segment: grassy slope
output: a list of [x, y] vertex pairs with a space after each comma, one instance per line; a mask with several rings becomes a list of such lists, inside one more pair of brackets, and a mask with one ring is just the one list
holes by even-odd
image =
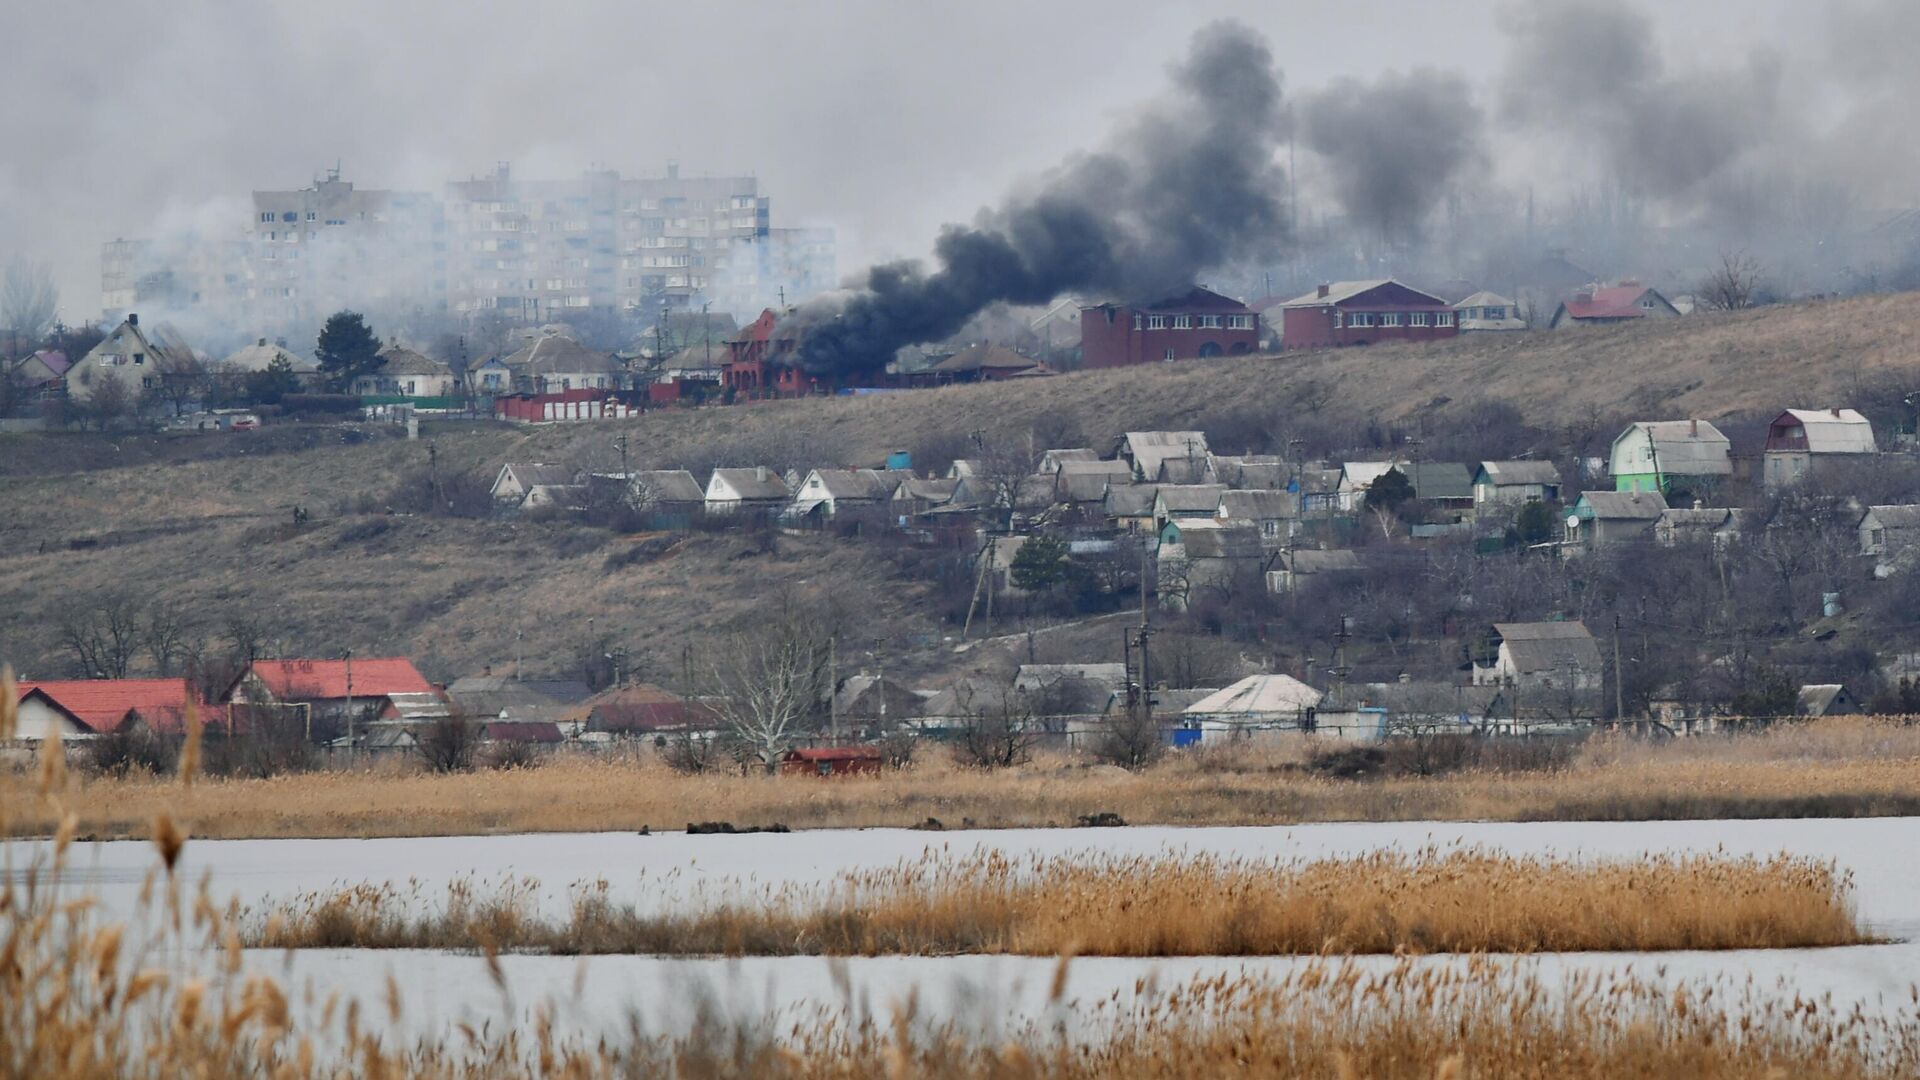
[[[511, 659], [521, 630], [529, 668], [559, 666], [591, 616], [662, 670], [677, 671], [683, 640], [697, 646], [784, 582], [823, 586], [895, 634], [934, 630], [913, 608], [916, 587], [847, 545], [783, 539], [777, 553], [741, 560], [742, 545], [726, 538], [696, 537], [654, 561], [607, 573], [605, 555], [624, 539], [590, 550], [549, 526], [397, 518], [373, 536], [368, 516], [340, 512], [351, 499], [383, 499], [404, 472], [425, 465], [426, 446], [383, 437], [349, 444], [329, 429], [297, 429], [194, 440], [59, 435], [0, 438], [0, 596], [0, 654], [33, 672], [51, 670], [57, 615], [76, 598], [123, 585], [211, 618], [233, 606], [257, 609], [295, 651], [409, 652], [444, 676]], [[1895, 373], [1920, 374], [1920, 293], [1788, 306], [1637, 327], [1458, 341], [1425, 348], [1391, 346], [1145, 368], [914, 393], [656, 413], [632, 422], [519, 429], [481, 425], [435, 435], [441, 468], [487, 473], [508, 459], [617, 463], [612, 437], [625, 432], [633, 465], [752, 463], [762, 454], [825, 462], [867, 463], [931, 433], [1018, 429], [1062, 420], [1096, 444], [1126, 429], [1196, 424], [1226, 408], [1285, 415], [1309, 383], [1334, 389], [1329, 409], [1396, 417], [1445, 399], [1514, 401], [1534, 423], [1568, 423], [1625, 409], [1715, 417], [1845, 401], [1853, 386]], [[295, 536], [282, 527], [296, 503], [315, 513], [315, 524]], [[66, 551], [73, 537], [103, 537], [97, 549]]]

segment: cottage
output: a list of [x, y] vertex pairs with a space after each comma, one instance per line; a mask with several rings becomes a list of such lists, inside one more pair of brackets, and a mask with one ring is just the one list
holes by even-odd
[[1259, 318], [1246, 304], [1197, 286], [1183, 295], [1145, 303], [1099, 304], [1081, 310], [1081, 345], [1083, 366], [1090, 369], [1251, 353], [1259, 348]]
[[1399, 470], [1401, 463], [1393, 461], [1369, 462], [1348, 461], [1341, 466], [1337, 487], [1336, 504], [1339, 510], [1350, 513], [1365, 509], [1367, 495], [1374, 483], [1387, 473]]
[[1826, 410], [1786, 410], [1770, 423], [1763, 456], [1763, 482], [1768, 487], [1779, 487], [1801, 480], [1819, 462], [1859, 460], [1878, 452], [1871, 426], [1866, 418], [1855, 410], [1834, 408]]
[[1286, 490], [1294, 480], [1288, 464], [1276, 456], [1247, 456], [1211, 455], [1211, 482], [1222, 483], [1236, 490]]
[[1324, 580], [1335, 575], [1355, 575], [1364, 573], [1367, 567], [1360, 553], [1350, 549], [1325, 550], [1309, 549], [1284, 549], [1277, 554], [1274, 565], [1265, 575], [1267, 588], [1270, 593], [1286, 593], [1317, 580]]
[[1447, 462], [1416, 462], [1401, 464], [1395, 468], [1409, 478], [1416, 500], [1426, 503], [1439, 510], [1466, 513], [1474, 510], [1475, 498], [1472, 474], [1464, 464]]
[[889, 513], [897, 519], [914, 517], [952, 504], [961, 483], [958, 479], [925, 479], [908, 474], [898, 481], [889, 500]]
[[1736, 540], [1740, 534], [1741, 510], [1732, 508], [1668, 508], [1653, 525], [1654, 539], [1664, 547], [1673, 547], [1683, 543], [1704, 542], [1720, 546]]
[[246, 374], [270, 371], [278, 364], [299, 378], [310, 380], [318, 376], [319, 369], [317, 363], [287, 349], [283, 342], [271, 342], [263, 336], [253, 344], [245, 346], [228, 355], [219, 366], [228, 373]]
[[501, 358], [491, 357], [478, 364], [470, 365], [465, 372], [466, 389], [473, 394], [488, 397], [509, 393], [514, 390], [513, 370]]
[[1388, 278], [1322, 284], [1313, 291], [1281, 304], [1283, 315], [1282, 344], [1288, 349], [1367, 344], [1385, 340], [1430, 340], [1455, 336], [1457, 329], [1455, 308], [1440, 297]]
[[1710, 485], [1733, 472], [1730, 440], [1708, 421], [1694, 419], [1674, 421], [1636, 422], [1623, 431], [1612, 443], [1608, 468], [1618, 491], [1672, 491], [1677, 478], [1682, 486], [1693, 488]]
[[364, 397], [381, 397], [402, 396], [415, 399], [448, 397], [454, 393], [457, 381], [447, 365], [396, 342], [390, 342], [378, 351], [378, 355], [384, 362], [377, 371], [355, 378], [351, 392]]
[[201, 703], [184, 678], [21, 681], [16, 688], [17, 713], [15, 738], [33, 742], [49, 737], [56, 729], [62, 738], [87, 739], [137, 727], [158, 733], [177, 734], [183, 731], [187, 705], [191, 701], [205, 724], [222, 724], [224, 715]]
[[1588, 286], [1578, 290], [1570, 297], [1558, 305], [1548, 324], [1551, 330], [1581, 326], [1613, 325], [1642, 319], [1679, 317], [1681, 313], [1666, 297], [1656, 290], [1632, 281], [1625, 281], [1618, 285], [1605, 287]]
[[1122, 465], [1123, 463], [1112, 463], [1102, 462], [1097, 452], [1090, 448], [1058, 448], [1048, 450], [1043, 453], [1036, 471], [1041, 474], [1051, 475], [1058, 473], [1063, 465], [1069, 463], [1077, 465], [1096, 464], [1107, 464]]
[[705, 495], [702, 487], [689, 470], [644, 470], [628, 474], [625, 478], [628, 504], [636, 508], [671, 513], [690, 513], [704, 508]]
[[1223, 521], [1234, 520], [1250, 522], [1257, 528], [1263, 542], [1270, 548], [1282, 542], [1297, 529], [1300, 513], [1298, 498], [1290, 492], [1275, 490], [1229, 490], [1221, 494], [1215, 516]]
[[1262, 674], [1249, 676], [1188, 706], [1181, 715], [1183, 725], [1199, 729], [1208, 737], [1219, 735], [1245, 736], [1257, 731], [1315, 731], [1316, 713], [1325, 696], [1322, 692], [1285, 674]]
[[1205, 433], [1198, 431], [1157, 431], [1153, 432], [1127, 432], [1116, 440], [1114, 458], [1128, 463], [1136, 480], [1146, 483], [1159, 483], [1165, 461], [1176, 458], [1204, 461], [1210, 454]]
[[1476, 509], [1498, 504], [1522, 504], [1535, 501], [1559, 502], [1561, 479], [1557, 467], [1550, 461], [1482, 461], [1473, 477], [1473, 498]]
[[593, 693], [585, 682], [574, 679], [523, 679], [511, 676], [496, 676], [489, 674], [462, 677], [449, 684], [444, 694], [453, 715], [468, 718], [493, 718], [515, 710], [569, 706], [587, 700]]
[[752, 468], [732, 468], [714, 469], [704, 493], [705, 510], [710, 514], [728, 514], [746, 512], [771, 513], [783, 509], [791, 500], [791, 493], [786, 483], [779, 474], [764, 466]]
[[509, 463], [502, 466], [490, 490], [491, 497], [497, 505], [520, 506], [534, 488], [574, 485], [580, 483], [582, 479], [578, 471], [568, 467], [535, 463]]
[[1580, 538], [1590, 545], [1642, 540], [1669, 509], [1664, 497], [1657, 491], [1582, 492], [1572, 511]]
[[1386, 716], [1386, 734], [1400, 735], [1477, 732], [1485, 730], [1495, 710], [1500, 691], [1497, 686], [1469, 686], [1445, 682], [1408, 680], [1403, 676], [1402, 681], [1366, 684], [1357, 690], [1360, 706], [1384, 709]]
[[1488, 642], [1493, 655], [1472, 660], [1472, 681], [1474, 686], [1508, 686], [1541, 691], [1597, 691], [1602, 683], [1604, 667], [1598, 643], [1581, 621], [1514, 623], [1494, 624]]
[[16, 386], [43, 391], [58, 391], [72, 362], [65, 353], [57, 350], [37, 350], [13, 366], [9, 376]]
[[1131, 481], [1129, 476], [1108, 473], [1064, 471], [1054, 474], [1055, 482], [1054, 500], [1056, 504], [1097, 517], [1102, 515], [1108, 487], [1113, 483], [1125, 484]]
[[1228, 489], [1224, 485], [1214, 484], [1181, 485], [1162, 483], [1155, 486], [1155, 496], [1152, 514], [1155, 528], [1160, 528], [1174, 517], [1215, 517], [1222, 497]]
[[886, 507], [903, 477], [899, 474], [871, 469], [816, 469], [810, 471], [797, 486], [787, 515], [792, 518], [832, 517], [844, 511]]
[[935, 382], [961, 382], [998, 381], [1018, 375], [1029, 374], [1046, 370], [1043, 364], [1003, 346], [982, 343], [970, 346], [933, 365], [925, 375]]
[[1478, 291], [1454, 304], [1458, 332], [1463, 334], [1472, 333], [1521, 331], [1527, 329], [1526, 320], [1521, 316], [1518, 304], [1510, 298], [1488, 291]]
[[1102, 515], [1109, 526], [1130, 533], [1148, 533], [1157, 531], [1156, 511], [1158, 486], [1153, 484], [1117, 485], [1109, 481], [1102, 507]]
[[893, 679], [863, 673], [844, 678], [832, 696], [831, 716], [838, 725], [862, 729], [875, 734], [883, 734], [919, 715], [925, 699]]
[[565, 335], [556, 333], [540, 337], [501, 361], [512, 373], [514, 389], [537, 394], [547, 394], [579, 389], [621, 389], [627, 385], [627, 367], [611, 354], [591, 349]]
[[1157, 591], [1163, 606], [1173, 610], [1184, 610], [1204, 595], [1228, 597], [1248, 586], [1257, 590], [1267, 567], [1268, 550], [1256, 526], [1246, 521], [1227, 521], [1212, 517], [1172, 518], [1165, 523], [1160, 536]]
[[601, 691], [569, 709], [560, 723], [574, 735], [589, 734], [632, 737], [710, 730], [717, 726], [717, 719], [709, 709], [655, 685], [644, 683], [634, 683]]
[[108, 380], [116, 381], [131, 397], [160, 388], [169, 377], [176, 378], [193, 373], [195, 361], [192, 351], [158, 330], [150, 334], [140, 323], [138, 314], [129, 314], [126, 319], [79, 360], [68, 367], [63, 376], [68, 398], [76, 402], [89, 400], [95, 391]]
[[1865, 710], [1843, 684], [1808, 684], [1800, 687], [1796, 698], [1796, 715], [1808, 717], [1852, 716], [1863, 714]]
[[1868, 508], [1858, 523], [1857, 531], [1861, 554], [1875, 559], [1875, 576], [1886, 577], [1910, 565], [1916, 559], [1914, 553], [1920, 550], [1920, 505], [1876, 505]]
[[364, 722], [378, 715], [390, 694], [434, 693], [435, 689], [406, 658], [282, 659], [252, 661], [226, 691], [227, 703], [281, 717], [297, 712], [317, 731], [324, 724], [333, 725], [350, 721]]

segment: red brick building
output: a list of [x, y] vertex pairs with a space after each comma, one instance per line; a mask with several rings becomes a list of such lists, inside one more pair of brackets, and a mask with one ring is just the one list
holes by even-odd
[[1103, 304], [1081, 309], [1083, 366], [1088, 369], [1117, 367], [1144, 363], [1245, 354], [1258, 350], [1259, 318], [1247, 305], [1197, 286], [1184, 295], [1146, 304]]
[[727, 342], [729, 357], [722, 365], [721, 388], [730, 389], [740, 398], [797, 397], [819, 392], [822, 383], [791, 363], [797, 348], [797, 339], [790, 330], [782, 330], [778, 315], [771, 309], [767, 309], [735, 339]]
[[1458, 331], [1454, 308], [1439, 297], [1388, 279], [1321, 284], [1315, 291], [1282, 304], [1282, 348], [1291, 349], [1367, 344], [1379, 341], [1406, 340], [1418, 341], [1454, 337]]

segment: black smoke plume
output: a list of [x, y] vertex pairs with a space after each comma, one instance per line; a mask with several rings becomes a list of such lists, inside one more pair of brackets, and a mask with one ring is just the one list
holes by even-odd
[[1279, 76], [1264, 38], [1242, 24], [1229, 21], [1209, 25], [1195, 35], [1186, 58], [1172, 68], [1173, 89], [1118, 133], [1102, 152], [1076, 156], [997, 208], [984, 209], [971, 226], [947, 226], [935, 244], [935, 270], [905, 260], [871, 268], [862, 288], [808, 305], [791, 317], [801, 334], [795, 362], [810, 372], [871, 372], [884, 366], [902, 346], [945, 339], [992, 302], [1043, 303], [1069, 292], [1090, 291], [1133, 299], [1183, 292], [1201, 272], [1270, 248], [1283, 238], [1285, 177], [1275, 157], [1284, 129]]
[[1484, 119], [1463, 77], [1422, 68], [1406, 74], [1390, 73], [1371, 83], [1345, 78], [1302, 100], [1301, 127], [1305, 144], [1327, 161], [1335, 187], [1334, 195], [1352, 220], [1389, 241], [1417, 239], [1425, 221], [1463, 167], [1481, 160]]

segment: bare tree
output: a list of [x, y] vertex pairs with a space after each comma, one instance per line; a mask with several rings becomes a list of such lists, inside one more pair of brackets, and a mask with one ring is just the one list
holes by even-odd
[[58, 633], [59, 641], [73, 657], [84, 678], [126, 678], [133, 660], [142, 646], [144, 638], [140, 604], [125, 593], [109, 593], [88, 606], [70, 609], [61, 622]]
[[159, 400], [170, 406], [174, 416], [184, 415], [187, 405], [202, 401], [216, 382], [216, 374], [197, 358], [188, 356], [174, 361], [160, 375], [158, 384], [152, 393]]
[[954, 754], [961, 763], [986, 768], [1006, 767], [1027, 761], [1042, 732], [1031, 699], [996, 685], [984, 694], [969, 686], [959, 691], [960, 720], [954, 744]]
[[177, 667], [186, 657], [189, 650], [190, 627], [170, 606], [157, 602], [148, 606], [144, 625], [141, 629], [141, 642], [158, 676], [169, 677], [174, 675]]
[[38, 342], [52, 330], [56, 321], [59, 296], [49, 264], [30, 261], [23, 256], [15, 256], [9, 263], [0, 282], [0, 328], [10, 333], [9, 351], [18, 353], [27, 343]]
[[751, 632], [737, 635], [721, 649], [722, 660], [711, 671], [713, 705], [727, 734], [747, 756], [771, 774], [782, 756], [799, 738], [813, 730], [829, 686], [829, 640], [817, 627], [794, 614], [772, 620]]
[[422, 759], [431, 771], [443, 773], [466, 771], [471, 767], [482, 736], [481, 724], [465, 716], [449, 716], [435, 721], [422, 730], [418, 738], [418, 749]]
[[94, 381], [86, 398], [82, 415], [93, 422], [98, 429], [104, 431], [120, 421], [136, 415], [140, 408], [141, 392], [118, 374], [109, 372]]
[[1725, 251], [1721, 253], [1719, 265], [1712, 270], [1696, 289], [1696, 298], [1701, 305], [1711, 310], [1730, 311], [1747, 309], [1757, 305], [1760, 288], [1761, 267], [1756, 260], [1744, 252]]

